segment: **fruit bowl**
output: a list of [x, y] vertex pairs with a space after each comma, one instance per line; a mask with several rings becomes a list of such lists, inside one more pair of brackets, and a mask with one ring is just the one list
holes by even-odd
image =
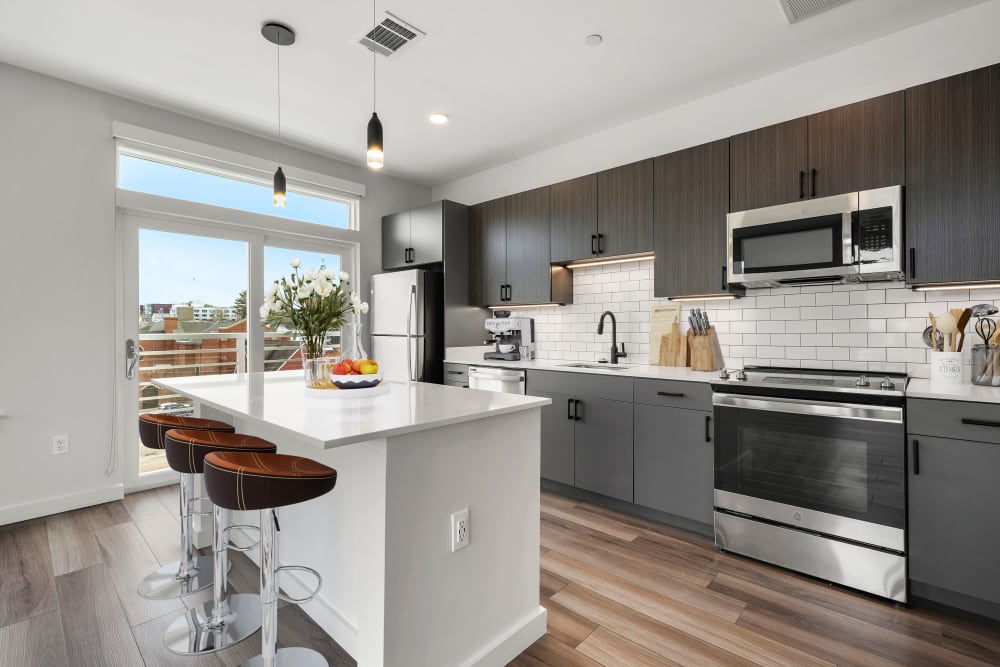
[[383, 377], [382, 371], [374, 374], [350, 375], [331, 375], [330, 378], [334, 385], [341, 389], [357, 389], [374, 387], [382, 381]]

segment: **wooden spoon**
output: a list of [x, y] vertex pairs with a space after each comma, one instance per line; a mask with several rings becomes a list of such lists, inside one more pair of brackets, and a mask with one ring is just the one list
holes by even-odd
[[946, 337], [946, 351], [954, 352], [954, 335], [957, 329], [957, 320], [949, 311], [937, 317], [937, 327]]
[[957, 349], [958, 353], [963, 350], [965, 338], [965, 330], [972, 316], [972, 310], [967, 308], [962, 310], [957, 322], [958, 333], [960, 337]]
[[931, 335], [932, 347], [932, 351], [937, 351], [937, 332], [938, 332], [936, 319], [933, 313], [929, 311], [928, 316], [932, 324], [932, 331]]

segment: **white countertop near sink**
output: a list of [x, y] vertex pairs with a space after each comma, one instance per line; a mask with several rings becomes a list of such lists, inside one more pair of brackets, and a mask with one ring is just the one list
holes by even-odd
[[718, 372], [694, 371], [686, 367], [677, 367], [622, 364], [623, 369], [601, 368], [580, 368], [568, 367], [567, 364], [593, 363], [594, 367], [602, 364], [581, 361], [538, 359], [533, 360], [511, 361], [483, 360], [483, 353], [494, 348], [493, 347], [447, 348], [445, 356], [445, 363], [470, 364], [480, 366], [534, 370], [560, 371], [572, 373], [597, 374], [611, 376], [685, 381], [710, 382], [718, 377]]
[[907, 385], [906, 394], [907, 398], [918, 398], [1000, 404], [1000, 387], [991, 387], [976, 385], [970, 383], [956, 384], [947, 384], [933, 383], [926, 379], [911, 379]]

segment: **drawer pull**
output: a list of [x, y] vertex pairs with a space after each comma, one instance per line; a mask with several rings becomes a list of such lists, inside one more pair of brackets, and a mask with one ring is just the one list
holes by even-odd
[[447, 373], [451, 375], [462, 375], [463, 373], [462, 371], [450, 370], [448, 370]]
[[657, 391], [657, 395], [661, 396], [678, 398], [682, 398], [686, 395], [683, 393], [670, 392], [662, 391]]
[[967, 418], [963, 418], [960, 422], [964, 425], [969, 425], [989, 427], [995, 427], [1000, 428], [1000, 422], [996, 421], [983, 420]]
[[709, 443], [712, 442], [711, 435], [711, 415], [705, 415], [705, 442]]

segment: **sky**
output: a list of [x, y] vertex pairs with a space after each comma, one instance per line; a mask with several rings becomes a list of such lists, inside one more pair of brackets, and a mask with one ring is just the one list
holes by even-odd
[[[243, 242], [142, 229], [139, 233], [139, 298], [141, 304], [199, 302], [219, 306], [232, 305], [239, 293], [247, 288], [247, 244]], [[273, 207], [271, 188], [123, 155], [120, 164], [121, 187], [138, 191], [303, 221], [347, 227], [347, 205], [336, 202], [289, 192], [286, 208]], [[339, 257], [273, 247], [265, 247], [265, 285], [291, 272], [290, 259], [301, 259], [303, 269], [324, 265], [335, 272], [340, 270]]]

